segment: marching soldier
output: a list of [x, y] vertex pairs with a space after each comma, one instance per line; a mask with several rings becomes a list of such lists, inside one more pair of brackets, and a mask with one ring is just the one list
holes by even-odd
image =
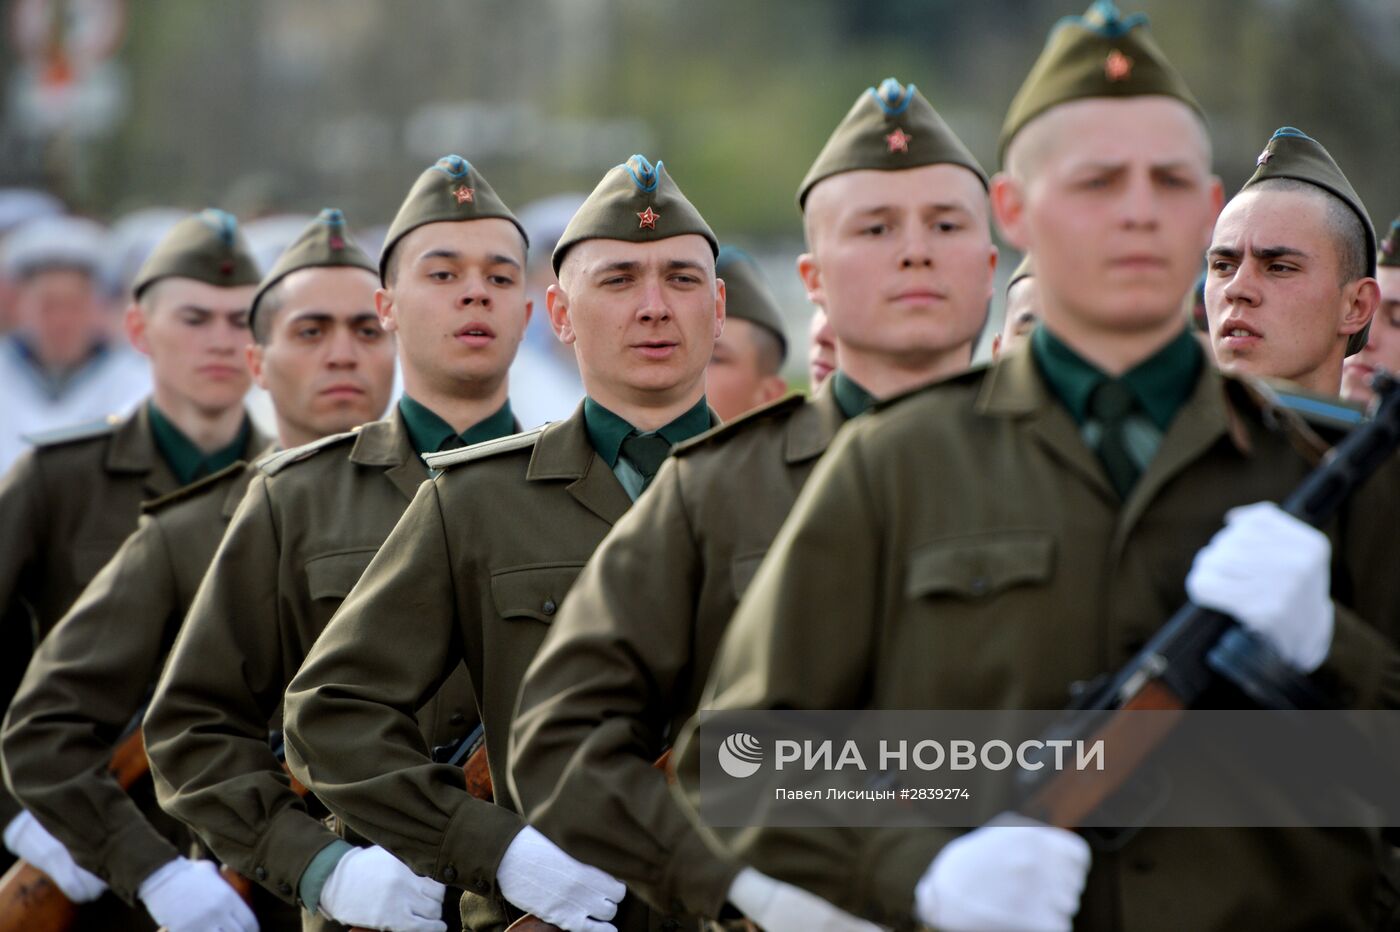
[[781, 311], [759, 267], [748, 254], [734, 247], [722, 245], [716, 264], [716, 274], [726, 285], [726, 324], [715, 345], [714, 355], [706, 371], [705, 390], [708, 403], [722, 421], [729, 421], [779, 398], [787, 392], [787, 385], [780, 373], [786, 357], [787, 345]]
[[[233, 216], [208, 209], [177, 224], [148, 259], [133, 286], [133, 302], [126, 312], [126, 328], [135, 346], [150, 358], [154, 388], [150, 399], [129, 416], [40, 435], [0, 482], [0, 634], [5, 647], [0, 697], [7, 707], [34, 649], [137, 525], [141, 505], [255, 454], [268, 443], [253, 427], [242, 404], [250, 379], [242, 352], [247, 340], [247, 313], [259, 273]], [[0, 801], [0, 812], [8, 826], [19, 809], [8, 797]], [[16, 838], [21, 847], [34, 833], [15, 833]]]
[[[532, 913], [567, 930], [582, 930], [637, 929], [668, 921], [623, 898], [626, 888], [612, 877], [569, 856], [515, 813], [506, 788], [506, 748], [520, 679], [583, 566], [609, 530], [650, 483], [671, 448], [717, 423], [704, 398], [705, 369], [725, 316], [725, 286], [714, 276], [717, 245], [709, 227], [661, 165], [636, 155], [609, 171], [574, 217], [552, 255], [560, 282], [547, 295], [551, 323], [561, 339], [575, 347], [587, 395], [570, 418], [511, 438], [432, 459], [444, 473], [423, 488], [286, 693], [288, 763], [336, 813], [427, 875]], [[433, 763], [405, 728], [404, 711], [416, 707], [464, 660], [481, 712], [497, 806], [472, 798], [454, 769]], [[382, 624], [389, 612], [413, 618], [412, 638]]]
[[1273, 134], [1257, 161], [1257, 169], [1217, 220], [1209, 252], [1205, 296], [1213, 351], [1220, 366], [1228, 371], [1285, 380], [1320, 396], [1336, 396], [1340, 391], [1344, 358], [1357, 354], [1366, 346], [1368, 326], [1379, 304], [1376, 237], [1368, 215], [1347, 178], [1322, 145], [1297, 129], [1285, 126]]
[[1393, 221], [1386, 238], [1381, 244], [1376, 275], [1380, 291], [1380, 305], [1371, 322], [1364, 348], [1347, 358], [1343, 365], [1342, 392], [1347, 400], [1368, 405], [1374, 397], [1369, 384], [1370, 377], [1379, 369], [1400, 374], [1400, 219]]
[[[127, 902], [139, 897], [156, 922], [174, 932], [254, 927], [253, 914], [207, 864], [191, 862], [177, 854], [192, 841], [188, 831], [152, 805], [137, 804], [102, 767], [130, 722], [137, 719], [231, 516], [255, 470], [241, 463], [144, 506], [146, 517], [39, 648], [5, 721], [3, 752], [6, 780], [18, 799], [84, 870], [90, 870]], [[380, 325], [373, 306], [377, 267], [348, 237], [341, 212], [328, 209], [281, 256], [255, 295], [248, 314], [255, 345], [248, 352], [253, 377], [271, 394], [281, 445], [289, 448], [350, 429], [383, 414], [393, 383], [394, 343]], [[263, 927], [301, 927], [294, 911], [257, 888]], [[100, 927], [109, 929], [114, 917], [106, 915]]]
[[[177, 639], [144, 722], [148, 751], [161, 805], [197, 830], [220, 860], [306, 911], [308, 926], [325, 916], [342, 923], [408, 930], [441, 930], [443, 887], [414, 873], [380, 847], [353, 847], [313, 817], [292, 789], [267, 736], [278, 725], [283, 691], [317, 637], [391, 530], [428, 473], [421, 454], [505, 436], [517, 430], [507, 397], [507, 373], [531, 310], [524, 291], [525, 237], [515, 218], [477, 170], [459, 156], [446, 156], [420, 175], [391, 226], [379, 264], [382, 286], [374, 296], [379, 319], [397, 337], [406, 393], [387, 419], [267, 458], [241, 502]], [[446, 746], [472, 731], [474, 714], [462, 675], [444, 676], [438, 698], [419, 709], [414, 740]], [[411, 641], [417, 620], [400, 605], [384, 618], [402, 620]]]
[[675, 912], [714, 920], [740, 911], [765, 929], [779, 919], [810, 928], [833, 911], [828, 904], [712, 853], [669, 796], [664, 776], [651, 766], [697, 707], [714, 652], [741, 594], [814, 466], [842, 425], [868, 408], [874, 398], [966, 369], [993, 289], [994, 266], [985, 173], [921, 93], [892, 79], [861, 94], [809, 171], [798, 192], [810, 248], [797, 264], [813, 301], [827, 313], [839, 347], [841, 369], [812, 400], [787, 399], [682, 446], [659, 474], [656, 485], [614, 529], [576, 583], [522, 683], [511, 762], [512, 788], [528, 819], [573, 854], [612, 872], [651, 902]]
[[[1004, 171], [991, 183], [995, 214], [1008, 241], [1034, 255], [1043, 317], [1027, 348], [908, 396], [850, 425], [818, 466], [741, 603], [719, 650], [703, 706], [718, 709], [1040, 709], [1064, 706], [1070, 683], [1122, 665], [1186, 598], [1232, 614], [1314, 682], [1358, 708], [1393, 700], [1394, 631], [1377, 632], [1363, 618], [1394, 626], [1400, 607], [1392, 570], [1396, 474], [1377, 476], [1329, 536], [1268, 504], [1292, 490], [1311, 465], [1296, 446], [1308, 433], [1263, 406], [1249, 386], [1208, 366], [1181, 313], [1222, 196], [1209, 167], [1210, 146], [1195, 100], [1137, 18], [1100, 1], [1086, 15], [1061, 21], [1012, 105], [1002, 133]], [[946, 930], [1091, 929], [1367, 928], [1378, 870], [1374, 833], [1356, 830], [1142, 829], [1117, 850], [1092, 851], [1081, 835], [1033, 824], [955, 831], [750, 828], [724, 838], [759, 869], [817, 890], [848, 910], [891, 925], [922, 923]], [[689, 804], [696, 806], [697, 746], [688, 730], [678, 743], [679, 776]], [[1329, 599], [1331, 557], [1346, 583]]]

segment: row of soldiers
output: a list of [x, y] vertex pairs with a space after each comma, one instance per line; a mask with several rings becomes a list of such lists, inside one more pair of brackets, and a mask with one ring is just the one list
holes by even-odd
[[[797, 272], [829, 324], [839, 364], [821, 389], [721, 425], [705, 399], [705, 373], [735, 282], [716, 272], [717, 238], [663, 166], [636, 155], [606, 173], [551, 254], [558, 281], [539, 310], [524, 299], [525, 230], [473, 164], [448, 155], [416, 179], [374, 263], [355, 247], [338, 212], [324, 213], [258, 282], [230, 217], [205, 212], [174, 231], [137, 279], [135, 312], [152, 339], [183, 339], [191, 365], [125, 424], [37, 448], [0, 485], [7, 623], [22, 603], [47, 630], [7, 715], [0, 752], [17, 804], [6, 816], [5, 844], [90, 908], [93, 929], [154, 921], [176, 932], [265, 928], [499, 929], [527, 912], [566, 930], [666, 930], [745, 922], [767, 930], [1371, 928], [1381, 919], [1391, 849], [1367, 830], [1143, 830], [1112, 851], [1058, 827], [992, 825], [972, 831], [705, 826], [698, 816], [696, 709], [1057, 708], [1072, 684], [1123, 664], [1185, 597], [1232, 615], [1322, 688], [1353, 708], [1387, 708], [1395, 699], [1400, 587], [1392, 571], [1400, 476], [1388, 466], [1322, 531], [1274, 506], [1327, 450], [1300, 410], [1345, 429], [1357, 411], [1335, 401], [1348, 353], [1380, 364], [1400, 325], [1398, 228], [1382, 248], [1353, 189], [1321, 144], [1293, 128], [1273, 134], [1245, 188], [1225, 207], [1200, 106], [1138, 17], [1103, 2], [1057, 25], [1008, 112], [992, 179], [916, 88], [891, 79], [857, 96], [798, 188], [807, 247]], [[577, 357], [587, 396], [571, 417], [523, 433], [510, 412], [507, 372], [527, 318], [541, 309]], [[194, 347], [243, 315], [254, 337], [249, 363], [276, 403], [280, 451], [245, 466], [261, 445], [236, 404], [219, 404]], [[993, 215], [1007, 241], [1033, 256], [1034, 325], [1019, 341], [1011, 314], [993, 365], [969, 368], [994, 285]], [[135, 719], [141, 720], [157, 805], [120, 787], [102, 764]], [[472, 792], [450, 755], [481, 725], [494, 798]], [[1203, 252], [1212, 355], [1188, 329], [1186, 309]], [[379, 422], [394, 345], [406, 396]], [[255, 882], [249, 906], [215, 871], [214, 859]], [[1282, 398], [1250, 376], [1287, 377], [1310, 391]], [[677, 788], [653, 765], [670, 747]], [[173, 431], [169, 405], [203, 428]]]

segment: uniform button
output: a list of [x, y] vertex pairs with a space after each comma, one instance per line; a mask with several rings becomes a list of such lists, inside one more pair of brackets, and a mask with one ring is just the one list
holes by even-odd
[[258, 881], [266, 881], [268, 877], [268, 871], [262, 866], [255, 867], [254, 876]]
[[489, 888], [483, 873], [479, 870], [473, 874], [472, 881], [473, 887], [479, 892], [486, 892]]
[[544, 614], [549, 615], [553, 615], [557, 609], [557, 603], [553, 600], [546, 600], [542, 607]]
[[281, 882], [278, 886], [279, 892], [284, 896], [290, 896], [292, 892], [291, 886], [285, 882]]
[[450, 865], [445, 867], [442, 873], [442, 878], [445, 883], [452, 883], [457, 879], [458, 873], [454, 867]]
[[449, 723], [453, 725], [460, 725], [464, 724], [466, 719], [464, 713], [455, 710], [449, 718]]
[[984, 576], [977, 576], [972, 579], [971, 584], [971, 590], [974, 595], [983, 595], [989, 590], [989, 580]]

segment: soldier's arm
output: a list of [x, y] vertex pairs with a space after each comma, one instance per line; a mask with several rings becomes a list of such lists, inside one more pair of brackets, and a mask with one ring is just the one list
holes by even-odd
[[[34, 565], [36, 554], [40, 552], [43, 530], [40, 501], [41, 479], [34, 451], [27, 451], [0, 478], [0, 577], [0, 705], [8, 707], [23, 677], [34, 648], [34, 626], [30, 608], [20, 593], [20, 579], [28, 578], [33, 582], [41, 581], [40, 569]], [[7, 825], [20, 811], [20, 804], [0, 787], [0, 826]]]
[[389, 850], [422, 875], [484, 895], [496, 895], [496, 869], [506, 848], [524, 824], [515, 812], [469, 796], [459, 767], [434, 763], [413, 714], [432, 697], [463, 656], [457, 624], [456, 564], [449, 553], [436, 483], [425, 484], [317, 642], [286, 692], [286, 755], [292, 771], [353, 829]]
[[[899, 520], [897, 497], [872, 485], [858, 426], [845, 429], [814, 472], [742, 600], [720, 646], [701, 708], [720, 710], [834, 710], [867, 708], [877, 700], [873, 671], [903, 593], [904, 554], [890, 551], [891, 524]], [[779, 828], [716, 829], [705, 825], [700, 804], [698, 741], [694, 741], [695, 719], [677, 740], [677, 794], [698, 826], [745, 861], [771, 877], [804, 887], [849, 912], [886, 924], [906, 923], [913, 912], [913, 887], [935, 855], [956, 833], [925, 829], [895, 832], [841, 828]]]
[[690, 662], [701, 561], [689, 525], [676, 461], [662, 467], [652, 487], [614, 528], [575, 583], [522, 684], [512, 736], [510, 767], [511, 788], [527, 819], [573, 856], [606, 870], [662, 909], [717, 918], [739, 865], [713, 853], [671, 798], [664, 775], [652, 765], [665, 748], [668, 712], [678, 700], [675, 691]]
[[298, 884], [312, 858], [339, 839], [307, 811], [269, 745], [268, 734], [288, 678], [286, 639], [294, 638], [294, 623], [279, 596], [279, 540], [264, 476], [252, 481], [199, 589], [162, 674], [143, 726], [160, 805], [198, 831], [221, 861], [257, 881], [288, 902], [296, 902]]
[[173, 845], [155, 829], [104, 766], [131, 720], [139, 714], [179, 621], [177, 592], [167, 541], [159, 524], [147, 518], [99, 573], [64, 618], [42, 642], [6, 717], [2, 748], [6, 778], [18, 799], [69, 851], [79, 865], [101, 877], [119, 895], [131, 903], [142, 880], [179, 854]]

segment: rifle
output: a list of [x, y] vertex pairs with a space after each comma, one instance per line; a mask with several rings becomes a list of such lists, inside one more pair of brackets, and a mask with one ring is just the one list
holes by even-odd
[[[1186, 711], [1215, 683], [1230, 682], [1261, 707], [1282, 709], [1329, 708], [1335, 703], [1273, 652], [1272, 648], [1227, 615], [1187, 602], [1112, 679], [1086, 690], [1083, 698], [1070, 707], [1066, 732], [1111, 744], [1118, 761], [1128, 764], [1108, 774], [1063, 770], [1031, 784], [1019, 812], [1045, 823], [1072, 830], [1114, 793], [1175, 728]], [[1400, 447], [1400, 382], [1380, 372], [1371, 382], [1379, 402], [1372, 419], [1351, 431], [1280, 506], [1287, 513], [1317, 528], [1327, 523], [1351, 495]], [[1135, 717], [1120, 713], [1146, 710], [1168, 714]]]

